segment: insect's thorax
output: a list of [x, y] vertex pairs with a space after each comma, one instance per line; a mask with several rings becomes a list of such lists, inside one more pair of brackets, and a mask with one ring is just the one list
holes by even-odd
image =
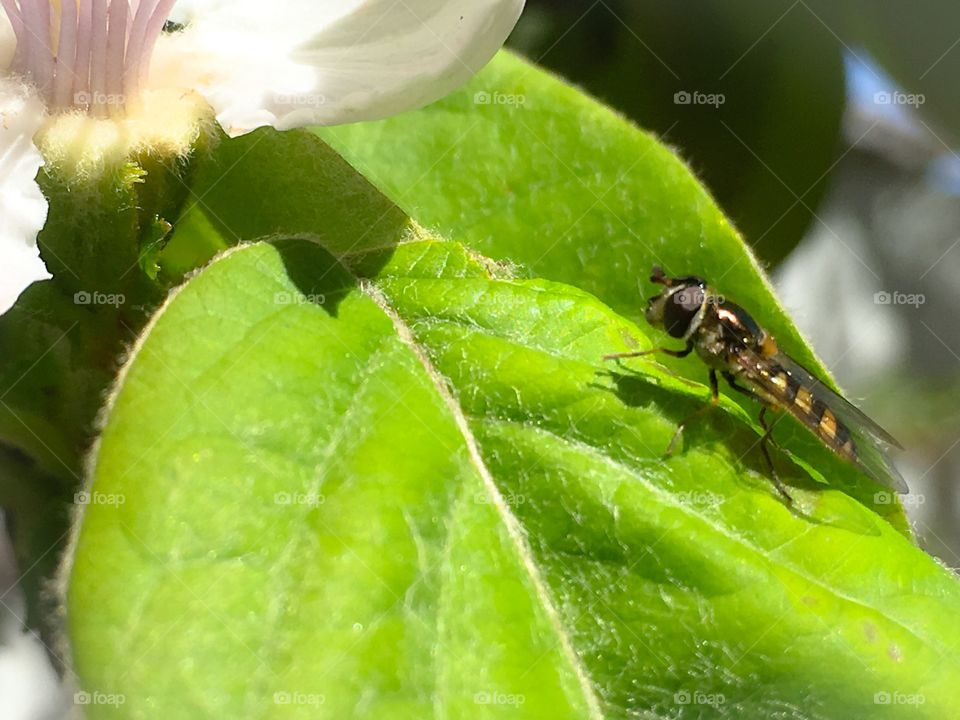
[[706, 303], [702, 317], [691, 339], [698, 356], [708, 365], [716, 369], [729, 371], [734, 374], [741, 374], [743, 367], [740, 357], [745, 351], [759, 360], [774, 355], [777, 349], [772, 337], [761, 328], [744, 309], [711, 295], [710, 302]]
[[704, 363], [713, 368], [726, 371], [733, 362], [733, 354], [736, 350], [712, 309], [709, 309], [691, 339], [694, 344], [694, 350]]

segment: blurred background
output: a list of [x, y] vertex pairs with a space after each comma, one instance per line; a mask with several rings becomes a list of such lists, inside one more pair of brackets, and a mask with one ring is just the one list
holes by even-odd
[[900, 440], [906, 450], [893, 456], [913, 492], [902, 498], [922, 545], [952, 568], [960, 568], [960, 156], [954, 150], [960, 137], [960, 95], [954, 87], [960, 72], [960, 5], [943, 0], [853, 2], [818, 0], [693, 0], [676, 4], [647, 0], [530, 0], [509, 43], [515, 50], [578, 85], [655, 134], [676, 151], [709, 188], [772, 277], [782, 302], [851, 399]]
[[[783, 303], [850, 397], [898, 438], [907, 450], [894, 456], [913, 492], [903, 498], [922, 545], [952, 568], [960, 568], [960, 232], [960, 95], [953, 86], [960, 75], [960, 5], [946, 0], [882, 0], [690, 0], [672, 3], [650, 0], [527, 0], [527, 7], [509, 43], [513, 49], [576, 84], [657, 135], [683, 157], [710, 190], [772, 276]], [[20, 612], [0, 612], [0, 698], [20, 709], [18, 718], [59, 718], [71, 704], [62, 694], [40, 644], [23, 635], [16, 617], [22, 617], [24, 596], [35, 596], [55, 566], [57, 554], [43, 551], [63, 529], [64, 518], [47, 517], [50, 527], [20, 525], [9, 529], [38, 561], [17, 571], [0, 518], [0, 605]], [[1, 452], [0, 470], [23, 473], [22, 459]], [[45, 498], [15, 498], [17, 504], [45, 502]]]

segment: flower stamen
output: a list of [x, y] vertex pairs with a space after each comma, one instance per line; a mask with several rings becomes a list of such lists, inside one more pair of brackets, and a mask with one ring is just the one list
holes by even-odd
[[118, 116], [138, 100], [155, 44], [176, 0], [0, 0], [0, 4], [9, 18], [17, 39], [17, 47], [12, 70], [22, 75], [40, 90], [52, 110], [82, 109], [97, 117]]

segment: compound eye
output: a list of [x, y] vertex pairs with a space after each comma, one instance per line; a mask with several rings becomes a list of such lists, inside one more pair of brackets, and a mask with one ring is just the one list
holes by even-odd
[[674, 337], [681, 338], [686, 334], [697, 315], [704, 301], [704, 291], [702, 287], [695, 285], [689, 285], [676, 290], [668, 299], [664, 308], [664, 326], [668, 333]]

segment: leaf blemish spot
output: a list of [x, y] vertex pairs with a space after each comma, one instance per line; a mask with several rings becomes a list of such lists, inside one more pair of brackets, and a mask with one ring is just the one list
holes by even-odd
[[890, 643], [888, 650], [889, 657], [896, 662], [902, 662], [903, 658], [901, 649], [899, 647], [896, 643]]

